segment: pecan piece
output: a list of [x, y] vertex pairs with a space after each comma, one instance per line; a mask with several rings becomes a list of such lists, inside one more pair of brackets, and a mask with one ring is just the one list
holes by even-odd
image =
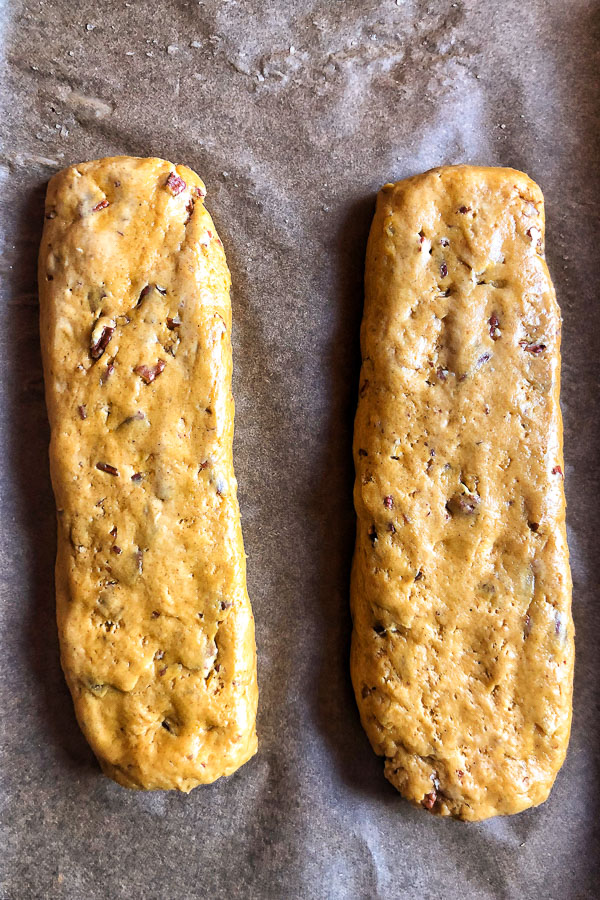
[[141, 291], [136, 304], [135, 303], [136, 307], [140, 305], [143, 300], [148, 294], [151, 291], [152, 287], [149, 283]]
[[492, 340], [496, 341], [501, 337], [501, 333], [499, 329], [499, 320], [496, 313], [492, 313], [489, 319], [489, 333]]
[[159, 359], [155, 365], [151, 367], [146, 365], [139, 365], [134, 368], [134, 372], [139, 375], [146, 384], [150, 384], [164, 371], [166, 364], [165, 360]]
[[543, 246], [542, 241], [542, 237], [540, 229], [534, 226], [526, 230], [526, 236], [531, 240], [532, 244], [535, 244], [538, 251], [541, 251]]
[[473, 515], [477, 510], [478, 505], [480, 502], [480, 498], [478, 494], [473, 493], [465, 494], [467, 493], [456, 492], [446, 504], [446, 509], [451, 515], [460, 514]]
[[421, 802], [423, 807], [429, 810], [433, 808], [437, 799], [437, 791], [433, 790], [427, 794], [426, 794]]
[[113, 476], [118, 476], [119, 474], [117, 468], [110, 464], [102, 462], [96, 464], [97, 469]]
[[91, 337], [90, 354], [93, 359], [99, 359], [103, 354], [115, 331], [115, 325], [114, 321], [105, 317], [101, 317], [93, 328]]
[[171, 172], [166, 180], [166, 186], [173, 196], [179, 195], [186, 187], [185, 181], [178, 175], [174, 172]]
[[535, 355], [539, 355], [541, 353], [546, 349], [546, 345], [540, 342], [521, 340], [518, 344], [527, 352], [529, 352]]
[[114, 365], [114, 359], [107, 362], [106, 370], [101, 379], [101, 384], [104, 385], [107, 381], [114, 371], [115, 366]]
[[146, 418], [145, 414], [139, 409], [137, 412], [125, 418], [116, 428], [120, 429], [125, 426], [132, 424], [133, 422], [145, 420]]

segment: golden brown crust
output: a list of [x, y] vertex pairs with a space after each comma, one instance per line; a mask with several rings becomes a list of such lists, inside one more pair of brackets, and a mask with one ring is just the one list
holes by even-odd
[[566, 752], [570, 727], [574, 649], [563, 483], [562, 428], [559, 404], [560, 314], [543, 254], [544, 217], [542, 192], [528, 177], [514, 170], [462, 166], [441, 168], [381, 189], [367, 249], [365, 310], [361, 336], [363, 359], [355, 434], [357, 537], [351, 588], [354, 627], [351, 664], [354, 687], [364, 727], [376, 752], [386, 757], [385, 774], [406, 798], [438, 813], [471, 820], [515, 812], [545, 801]]
[[232, 457], [233, 424], [230, 279], [222, 246], [204, 203], [205, 187], [193, 171], [159, 159], [115, 157], [70, 167], [52, 178], [47, 191], [46, 220], [39, 261], [42, 349], [51, 433], [51, 471], [58, 512], [57, 609], [62, 662], [80, 725], [106, 773], [127, 787], [188, 790], [234, 771], [256, 752], [255, 720], [257, 697], [254, 625], [246, 589], [245, 562]]

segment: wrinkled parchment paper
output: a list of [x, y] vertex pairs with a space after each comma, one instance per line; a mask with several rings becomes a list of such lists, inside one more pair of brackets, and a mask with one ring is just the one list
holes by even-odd
[[[1, 899], [34, 898], [180, 900], [196, 898], [560, 898], [598, 897], [598, 480], [600, 313], [598, 302], [599, 92], [600, 5], [594, 0], [352, 0], [142, 1], [5, 0], [0, 9], [3, 84], [1, 98], [2, 340], [0, 602], [2, 644], [0, 653], [3, 853]], [[364, 249], [376, 192], [381, 184], [443, 163], [464, 162], [521, 167], [541, 184], [547, 199], [547, 253], [564, 315], [563, 401], [577, 652], [574, 726], [568, 758], [547, 804], [514, 817], [471, 826], [432, 817], [407, 805], [388, 785], [360, 727], [348, 677], [348, 581], [353, 539], [351, 435], [357, 385]], [[53, 593], [55, 526], [47, 459], [48, 429], [42, 391], [35, 271], [46, 180], [69, 163], [114, 154], [157, 155], [194, 167], [207, 182], [208, 204], [225, 245], [233, 277], [237, 471], [259, 654], [259, 754], [233, 777], [185, 796], [129, 792], [103, 778], [77, 727], [59, 664]]]

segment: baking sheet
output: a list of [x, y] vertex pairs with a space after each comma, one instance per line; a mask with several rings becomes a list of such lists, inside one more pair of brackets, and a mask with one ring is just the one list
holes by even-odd
[[[15, 1], [0, 5], [3, 84], [1, 99], [2, 342], [0, 600], [2, 647], [0, 655], [3, 855], [0, 898], [30, 898], [176, 898], [586, 898], [598, 895], [598, 702], [597, 547], [600, 315], [597, 299], [600, 136], [598, 71], [600, 8], [595, 0], [444, 0], [163, 2]], [[348, 580], [353, 541], [351, 436], [357, 386], [364, 249], [376, 191], [382, 183], [441, 164], [462, 161], [524, 168], [547, 194], [547, 255], [563, 312], [563, 394], [569, 529], [577, 636], [575, 711], [570, 751], [549, 801], [539, 809], [477, 825], [440, 820], [410, 807], [389, 787], [360, 727], [348, 677]], [[111, 154], [157, 155], [192, 166], [207, 181], [209, 206], [225, 245], [233, 277], [237, 471], [259, 656], [259, 754], [233, 777], [185, 796], [129, 792], [102, 777], [77, 727], [59, 665], [54, 613], [54, 510], [47, 463], [48, 430], [42, 392], [35, 272], [46, 181], [54, 171], [74, 162]]]

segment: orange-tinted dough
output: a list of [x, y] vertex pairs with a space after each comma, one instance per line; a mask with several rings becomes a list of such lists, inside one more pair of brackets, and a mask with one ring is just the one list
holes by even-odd
[[357, 537], [352, 580], [352, 676], [362, 721], [375, 751], [386, 758], [385, 775], [409, 800], [441, 814], [474, 819], [515, 812], [545, 801], [566, 752], [570, 727], [574, 649], [563, 483], [562, 429], [559, 402], [560, 356], [560, 315], [543, 253], [544, 215], [542, 192], [528, 177], [514, 170], [462, 166], [441, 168], [381, 189], [367, 251], [360, 393], [355, 429]]
[[58, 512], [57, 607], [62, 662], [80, 725], [107, 775], [132, 788], [188, 790], [233, 772], [256, 752], [255, 720], [257, 695], [254, 625], [246, 589], [245, 561], [232, 458], [233, 422], [230, 279], [222, 246], [204, 203], [205, 187], [193, 171], [162, 160], [116, 157], [71, 167], [52, 178], [47, 192], [46, 219], [39, 264], [42, 348], [51, 432], [51, 471]]

